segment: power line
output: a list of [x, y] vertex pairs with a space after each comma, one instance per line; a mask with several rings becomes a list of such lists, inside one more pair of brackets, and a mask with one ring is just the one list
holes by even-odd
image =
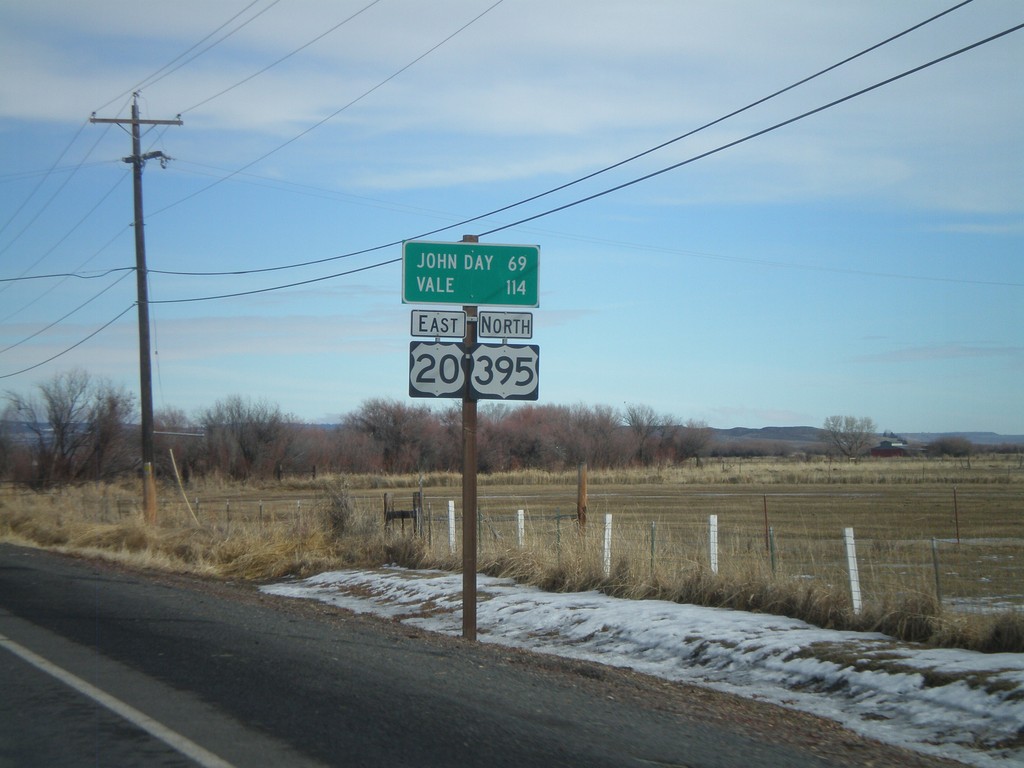
[[118, 284], [131, 273], [125, 272], [121, 276], [94, 295], [58, 319], [28, 336], [0, 350], [0, 355], [40, 335], [77, 312], [104, 294]]
[[224, 177], [166, 206], [151, 213], [150, 216], [162, 213], [215, 187], [283, 149], [318, 128], [385, 85], [451, 40], [502, 3], [505, 0], [497, 0], [492, 5], [424, 52], [386, 78], [340, 108], [281, 144]]
[[56, 169], [57, 165], [66, 154], [82, 132], [87, 122], [83, 122], [65, 148], [22, 203], [17, 208], [0, 228], [0, 235], [13, 221], [17, 217], [47, 179]]
[[713, 149], [653, 172], [574, 201], [493, 229], [479, 233], [479, 236], [493, 234], [579, 205], [648, 180], [769, 133], [885, 86], [942, 62], [960, 55], [980, 46], [991, 42], [1024, 28], [1023, 23], [940, 57], [828, 103]]
[[[1022, 23], [952, 52], [796, 116], [666, 167], [596, 193], [499, 227], [480, 233], [479, 236], [489, 235], [527, 223], [582, 204], [635, 185], [752, 140], [873, 91], [1010, 34], [1024, 28]], [[256, 290], [202, 297], [160, 301], [165, 304], [182, 303], [230, 298], [268, 292], [306, 285], [376, 268], [402, 261], [398, 257], [350, 271]], [[401, 244], [405, 239], [356, 251], [307, 264], [314, 264], [369, 253]], [[452, 227], [445, 228], [411, 238], [418, 239]], [[270, 271], [287, 267], [279, 267], [256, 271]], [[1012, 283], [996, 283], [1000, 285], [1017, 285]]]
[[[223, 299], [253, 295], [312, 284], [377, 268], [391, 264], [400, 262], [402, 258], [395, 258], [386, 261], [333, 274], [287, 284], [252, 290], [219, 295], [184, 299], [174, 299], [151, 301], [150, 304], [170, 304], [187, 303]], [[381, 246], [372, 250], [378, 250]]]
[[[18, 233], [17, 235], [2, 248], [0, 248], [0, 255], [6, 252], [35, 222], [44, 211], [48, 208], [64, 189], [71, 180], [77, 173], [78, 170], [83, 166], [85, 162], [93, 153], [106, 133], [106, 129], [99, 137], [75, 168], [64, 180], [57, 189], [43, 205]], [[30, 270], [34, 268], [46, 258], [57, 246], [64, 238], [53, 247], [21, 273], [22, 276], [26, 275]], [[82, 131], [81, 127], [69, 143], [67, 148], [62, 152], [61, 157], [64, 155], [77, 138]], [[49, 176], [49, 172], [40, 182], [29, 196], [29, 200], [35, 193], [35, 192], [43, 182]], [[10, 285], [0, 286], [0, 293], [5, 292]], [[100, 202], [107, 197], [110, 193], [109, 191]], [[97, 204], [90, 212], [90, 215], [95, 209]], [[60, 158], [53, 165], [60, 161]], [[66, 238], [70, 233], [70, 232], [64, 237]], [[89, 214], [85, 215], [87, 219]], [[80, 222], [75, 228], [81, 224]], [[25, 201], [27, 204], [28, 200]]]
[[30, 265], [26, 268], [18, 278], [8, 279], [0, 279], [0, 282], [12, 282], [21, 279], [29, 279], [33, 277], [26, 274], [44, 260], [77, 230], [99, 207], [117, 188], [129, 176], [125, 172], [107, 191], [95, 204], [92, 208], [88, 211], [55, 243], [37, 259]]
[[[963, 1], [904, 30], [772, 93], [678, 136], [612, 164], [542, 192], [501, 207], [407, 239], [425, 238], [448, 230], [488, 218], [564, 190], [658, 151], [750, 110], [882, 47], [974, 1]], [[347, 258], [368, 252], [360, 251], [321, 259], [266, 268], [213, 272], [194, 272], [166, 271], [161, 273], [182, 276], [233, 276], [278, 271], [309, 266]], [[376, 250], [394, 246], [399, 242], [378, 246]]]
[[182, 111], [181, 114], [185, 114], [194, 110], [248, 82], [295, 55], [338, 29], [380, 2], [382, 0], [374, 0], [370, 3], [316, 37], [238, 82]]
[[106, 323], [79, 341], [47, 359], [17, 371], [11, 373], [0, 375], [0, 379], [5, 379], [20, 375], [40, 367], [72, 351], [97, 335], [130, 311], [136, 307], [134, 303], [127, 307]]
[[254, 0], [241, 10], [169, 62], [138, 83], [99, 107], [94, 112], [101, 112], [112, 103], [125, 96], [129, 96], [143, 88], [155, 83], [194, 60], [243, 28], [281, 1], [274, 0], [268, 6], [228, 33], [174, 68], [170, 69], [173, 65], [212, 37], [259, 2], [259, 0]]
[[7, 278], [0, 278], [0, 282], [19, 282], [48, 279], [63, 278], [74, 278], [86, 280], [98, 279], [119, 271], [132, 271], [135, 267], [114, 267], [104, 270], [98, 270], [92, 274], [85, 274], [77, 272], [58, 273]]
[[[491, 234], [538, 219], [639, 183], [766, 134], [870, 92], [1024, 28], [1024, 23], [1008, 29], [843, 97], [704, 153], [589, 196], [481, 234]], [[162, 304], [193, 302], [257, 294], [315, 283], [396, 263], [401, 259], [396, 258], [348, 271], [297, 282], [255, 290], [213, 296], [151, 302]], [[782, 264], [781, 266], [874, 275], [907, 279], [920, 279], [946, 282], [973, 283], [1016, 287], [1020, 284], [922, 277]], [[12, 377], [39, 367], [76, 348], [96, 335], [132, 309], [133, 304], [85, 338], [51, 358], [17, 372], [0, 376], [0, 379]], [[390, 247], [402, 241], [346, 254], [332, 258], [337, 259]], [[476, 220], [491, 214], [484, 214], [468, 221]], [[319, 263], [332, 259], [324, 259], [314, 263]]]
[[68, 232], [18, 277], [14, 278], [0, 278], [0, 283], [6, 283], [0, 288], [0, 292], [7, 289], [10, 283], [47, 277], [57, 277], [62, 278], [46, 290], [17, 309], [4, 316], [0, 322], [6, 322], [40, 301], [46, 296], [60, 286], [64, 281], [73, 277], [83, 279], [93, 279], [97, 277], [102, 277], [114, 271], [124, 270], [129, 268], [113, 268], [92, 276], [81, 275], [77, 272], [88, 264], [114, 241], [127, 227], [123, 228], [119, 233], [91, 256], [77, 266], [74, 272], [57, 275], [33, 276], [25, 274], [41, 262], [47, 257], [91, 216], [95, 211], [127, 177], [125, 173], [103, 196]]
[[[85, 265], [109, 247], [123, 234], [132, 227], [126, 224], [121, 230], [112, 237], [100, 248], [91, 256], [79, 265], [79, 268]], [[135, 267], [123, 267], [119, 268], [113, 268], [104, 273], [98, 274], [97, 277], [102, 277], [111, 272], [119, 270], [134, 271]], [[5, 317], [0, 319], [1, 324], [20, 313], [25, 307], [16, 310]], [[10, 282], [31, 279], [35, 279], [32, 277], [22, 277], [20, 278], [12, 278], [6, 279]], [[84, 276], [74, 273], [68, 273], [67, 277], [84, 277]], [[51, 277], [63, 277], [66, 275], [61, 274], [50, 276], [40, 276], [40, 278]]]
[[[116, 161], [108, 160], [101, 160], [90, 163], [79, 163], [74, 165], [52, 166], [48, 169], [40, 170], [19, 171], [8, 173], [0, 174], [0, 183], [6, 183], [15, 182], [40, 176], [44, 177], [58, 173], [73, 172], [83, 168], [89, 168], [104, 165], [108, 165]], [[60, 161], [59, 157], [56, 162]]]
[[830, 72], [888, 44], [974, 1], [966, 0], [935, 15], [857, 53], [734, 111], [698, 127], [681, 135], [608, 166], [564, 184], [507, 206], [491, 211], [476, 218], [461, 222], [457, 226], [462, 226], [477, 220], [492, 216], [563, 190], [646, 156], [694, 135], [747, 111]]
[[[89, 151], [73, 172], [67, 176], [54, 192], [12, 239], [0, 249], [0, 255], [9, 250], [34, 223], [39, 217], [60, 194], [75, 175], [86, 159], [92, 154], [99, 142], [98, 140]], [[3, 227], [9, 225], [25, 206], [49, 176], [51, 172], [47, 172], [22, 204]], [[76, 139], [81, 132], [81, 127], [75, 134], [68, 146], [54, 164], [54, 168]], [[28, 268], [30, 269], [37, 265], [38, 261]]]

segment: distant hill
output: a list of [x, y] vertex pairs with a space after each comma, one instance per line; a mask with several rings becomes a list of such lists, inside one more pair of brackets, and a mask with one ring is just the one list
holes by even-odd
[[947, 432], [945, 433], [902, 433], [903, 437], [912, 442], [929, 443], [943, 437], [957, 437], [966, 439], [976, 445], [984, 446], [989, 445], [1024, 444], [1024, 435], [1004, 435], [992, 432]]
[[[737, 427], [728, 429], [712, 429], [714, 440], [711, 450], [741, 451], [745, 449], [758, 452], [768, 452], [775, 448], [793, 451], [808, 451], [823, 450], [825, 445], [821, 438], [821, 428], [807, 426], [779, 427], [772, 426], [760, 428]], [[1004, 435], [992, 432], [947, 432], [943, 433], [898, 433], [911, 443], [928, 444], [942, 437], [961, 437], [978, 446], [1024, 445], [1024, 435]]]
[[805, 426], [773, 427], [754, 428], [738, 427], [727, 429], [712, 429], [714, 437], [712, 450], [742, 451], [746, 449], [759, 453], [770, 452], [819, 450], [824, 448], [820, 428]]

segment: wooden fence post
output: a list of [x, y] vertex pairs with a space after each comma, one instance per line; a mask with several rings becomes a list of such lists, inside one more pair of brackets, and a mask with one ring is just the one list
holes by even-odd
[[652, 581], [654, 580], [655, 570], [656, 535], [656, 522], [651, 520], [650, 529], [650, 577]]
[[588, 501], [587, 494], [587, 463], [578, 464], [577, 518], [578, 527], [580, 532], [584, 532], [586, 526]]

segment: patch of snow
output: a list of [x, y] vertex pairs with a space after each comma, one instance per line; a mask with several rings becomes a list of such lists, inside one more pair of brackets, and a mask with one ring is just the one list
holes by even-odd
[[[886, 635], [825, 630], [795, 619], [659, 601], [620, 600], [597, 593], [548, 593], [507, 580], [478, 575], [477, 636], [482, 641], [618, 666], [666, 679], [709, 687], [828, 717], [858, 733], [884, 742], [986, 768], [1024, 764], [1024, 654], [986, 654], [950, 649], [929, 649], [901, 643]], [[457, 636], [461, 634], [461, 574], [395, 568], [330, 572], [307, 579], [262, 587], [270, 594], [318, 600], [349, 610], [392, 618], [425, 630]]]

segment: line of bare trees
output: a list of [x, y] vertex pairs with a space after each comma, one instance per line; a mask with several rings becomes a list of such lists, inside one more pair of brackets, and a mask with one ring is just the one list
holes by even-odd
[[[233, 395], [191, 415], [173, 407], [155, 413], [158, 476], [171, 477], [175, 465], [186, 481], [194, 475], [214, 475], [238, 480], [338, 472], [357, 473], [461, 472], [462, 442], [461, 406], [457, 403], [441, 408], [384, 398], [369, 399], [335, 425], [307, 425], [275, 404]], [[509, 405], [493, 402], [480, 404], [476, 444], [480, 472], [488, 473], [529, 469], [554, 470], [573, 468], [584, 462], [597, 469], [676, 464], [729, 448], [711, 445], [713, 431], [703, 422], [661, 414], [642, 404], [627, 405], [622, 410], [602, 405]], [[0, 479], [41, 487], [90, 480], [106, 480], [139, 472], [140, 436], [133, 393], [76, 368], [37, 384], [31, 396], [8, 392], [0, 426]], [[871, 418], [836, 415], [827, 418], [820, 432], [825, 453], [852, 460], [865, 454], [878, 436]], [[930, 455], [969, 456], [973, 447], [964, 439], [948, 438], [927, 447]]]
[[[194, 475], [218, 475], [239, 480], [321, 472], [398, 473], [461, 470], [462, 433], [461, 408], [456, 404], [441, 409], [385, 398], [369, 399], [335, 425], [310, 425], [284, 412], [275, 404], [232, 395], [192, 415], [175, 408], [158, 411], [154, 418], [158, 475], [172, 476], [172, 459], [185, 480]], [[585, 461], [596, 469], [674, 463], [700, 457], [710, 442], [712, 432], [705, 423], [659, 414], [646, 405], [628, 405], [623, 411], [606, 406], [481, 404], [478, 417], [477, 451], [480, 472], [572, 468]], [[134, 394], [76, 368], [37, 384], [32, 396], [8, 392], [0, 433], [0, 478], [41, 486], [109, 478], [139, 472], [139, 437]]]

